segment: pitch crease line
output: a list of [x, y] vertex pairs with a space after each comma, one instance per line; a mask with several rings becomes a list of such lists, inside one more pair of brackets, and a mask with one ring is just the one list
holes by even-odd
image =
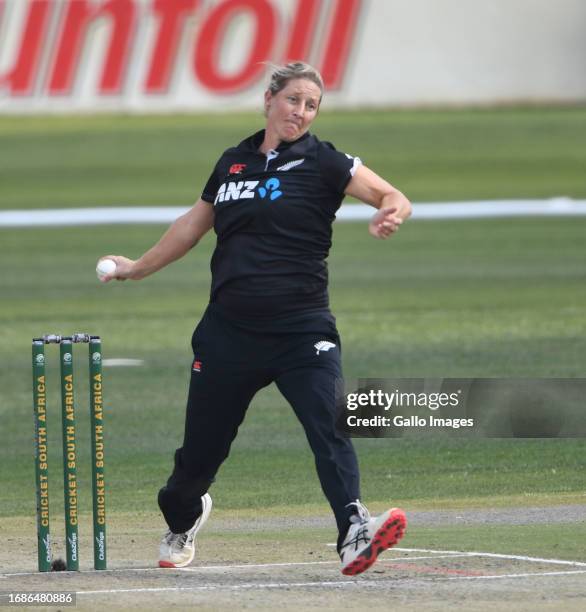
[[470, 576], [464, 576], [446, 577], [445, 580], [474, 580], [497, 579], [522, 578], [529, 577], [556, 576], [579, 574], [586, 574], [586, 570], [570, 570], [568, 571], [546, 572], [535, 572], [514, 574], [492, 575]]
[[197, 566], [178, 568], [174, 568], [180, 571], [196, 572], [200, 570], [229, 569], [265, 568], [270, 567], [278, 567], [301, 566], [314, 565], [335, 564], [339, 564], [339, 561], [313, 561], [311, 562], [290, 562], [263, 564], [251, 564], [202, 566], [198, 567]]
[[[518, 555], [513, 555], [482, 552], [473, 552], [394, 547], [392, 552], [421, 552], [434, 553], [429, 557], [380, 557], [388, 562], [419, 560], [426, 559], [460, 557], [481, 557], [517, 560], [538, 563], [544, 563], [566, 565], [578, 567], [586, 567], [586, 562], [542, 558]], [[177, 571], [187, 571], [196, 572], [200, 570], [262, 568], [292, 566], [338, 564], [338, 561], [314, 561], [310, 562], [298, 562], [263, 564], [217, 565], [183, 568], [176, 568]], [[140, 568], [133, 568], [121, 568], [100, 570], [100, 573], [145, 572], [152, 571], [164, 572], [169, 570], [156, 567]], [[39, 572], [17, 572], [0, 574], [0, 578], [5, 578], [21, 576], [30, 576], [39, 575]], [[94, 573], [94, 570], [82, 570], [78, 572], [59, 572], [63, 574], [75, 574]]]
[[[164, 573], [172, 571], [191, 572], [196, 572], [202, 570], [223, 570], [257, 568], [286, 567], [292, 566], [325, 565], [338, 565], [339, 561], [332, 561], [293, 562], [281, 563], [254, 564], [220, 565], [195, 566], [179, 568], [163, 568], [157, 567], [135, 568], [131, 567], [127, 568], [112, 568], [104, 570], [100, 570], [100, 574], [111, 573], [138, 572], [148, 572], [155, 571]], [[379, 559], [389, 562], [398, 561], [406, 561], [430, 559], [442, 558], [463, 557], [469, 556], [469, 553], [449, 553], [451, 554], [411, 557], [396, 557], [380, 556]], [[0, 578], [6, 578], [10, 577], [39, 575], [39, 572], [16, 572], [14, 573], [0, 574]], [[76, 574], [94, 574], [96, 570], [69, 571], [58, 572], [63, 575]]]
[[188, 587], [159, 587], [145, 588], [123, 589], [113, 589], [86, 591], [78, 591], [76, 595], [92, 595], [122, 593], [188, 591], [211, 590], [238, 590], [253, 589], [276, 588], [296, 588], [332, 586], [334, 587], [353, 586], [359, 584], [380, 584], [384, 581], [355, 581], [334, 581], [312, 582], [288, 583], [249, 583], [238, 585], [221, 585], [217, 584]]
[[[111, 568], [99, 571], [100, 574], [111, 573], [138, 572], [149, 572], [154, 571], [164, 573], [174, 571], [192, 571], [222, 569], [266, 568], [284, 566], [295, 566], [329, 564], [338, 564], [338, 561], [314, 561], [312, 562], [295, 562], [279, 563], [257, 564], [219, 565], [197, 566], [178, 568], [165, 568], [155, 567], [137, 568], [133, 567], [123, 568]], [[41, 572], [16, 572], [12, 573], [0, 574], [0, 578], [41, 575]], [[57, 572], [62, 575], [94, 574], [96, 570], [88, 569], [89, 570], [69, 571]], [[50, 572], [52, 576], [56, 572]]]
[[[396, 580], [354, 580], [350, 581], [331, 581], [288, 583], [250, 583], [239, 585], [202, 585], [190, 587], [160, 587], [125, 589], [112, 589], [85, 591], [78, 591], [76, 595], [93, 595], [122, 593], [163, 592], [230, 590], [275, 589], [284, 588], [337, 587], [357, 586], [372, 587], [396, 584]], [[460, 576], [443, 578], [447, 580], [461, 580], [506, 579], [548, 576], [557, 576], [577, 574], [585, 574], [586, 570], [576, 570], [572, 571], [548, 572], [539, 572], [520, 574], [512, 574], [481, 576]], [[432, 581], [438, 581], [435, 576]], [[422, 579], [428, 581], [433, 579]]]
[[570, 565], [578, 567], [586, 567], [586, 562], [543, 558], [519, 555], [515, 555], [494, 553], [469, 551], [471, 552], [461, 551], [437, 550], [413, 548], [404, 548], [394, 547], [393, 551], [416, 552], [423, 552], [443, 554], [457, 554], [465, 556], [470, 556], [517, 560], [538, 563], [545, 563], [565, 565]]

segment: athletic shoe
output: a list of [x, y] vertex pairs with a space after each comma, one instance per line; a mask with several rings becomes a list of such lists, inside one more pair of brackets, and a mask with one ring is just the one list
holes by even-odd
[[404, 511], [398, 508], [393, 508], [376, 517], [371, 518], [367, 508], [358, 501], [348, 504], [356, 507], [357, 513], [350, 517], [351, 525], [340, 547], [339, 552], [342, 563], [341, 572], [346, 575], [354, 575], [362, 573], [373, 565], [380, 553], [396, 544], [403, 537], [407, 522]]
[[160, 545], [159, 566], [166, 568], [178, 568], [187, 566], [192, 562], [195, 554], [195, 539], [196, 535], [208, 518], [212, 507], [212, 500], [209, 494], [206, 493], [201, 499], [202, 505], [202, 512], [191, 529], [186, 532], [177, 534], [167, 531]]

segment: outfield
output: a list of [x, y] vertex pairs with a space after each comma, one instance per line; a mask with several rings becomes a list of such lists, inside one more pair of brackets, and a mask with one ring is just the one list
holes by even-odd
[[[585, 218], [411, 222], [387, 243], [371, 240], [363, 223], [337, 224], [330, 264], [332, 305], [342, 337], [346, 377], [583, 377], [586, 352]], [[34, 517], [30, 351], [30, 338], [41, 333], [87, 331], [103, 335], [105, 358], [131, 358], [145, 361], [139, 368], [105, 368], [108, 513], [123, 538], [147, 525], [154, 558], [159, 527], [155, 494], [169, 471], [173, 450], [180, 444], [190, 359], [188, 338], [207, 301], [211, 235], [184, 260], [140, 283], [98, 284], [93, 271], [97, 257], [108, 252], [138, 256], [163, 232], [163, 226], [117, 227], [0, 230], [0, 277], [2, 281], [0, 356], [2, 367], [0, 478], [3, 484], [0, 532], [5, 538], [13, 525]], [[585, 165], [586, 109], [325, 114], [316, 125], [318, 134], [355, 153], [402, 188], [414, 201], [517, 197], [586, 196]], [[197, 195], [213, 157], [262, 119], [250, 116], [199, 117], [0, 119], [4, 143], [0, 153], [1, 208], [152, 204], [186, 205]], [[365, 501], [378, 511], [390, 500], [408, 510], [515, 508], [586, 504], [584, 440], [451, 440], [431, 443], [405, 440], [357, 440]], [[293, 517], [290, 532], [300, 556], [311, 536], [294, 521], [328, 514], [301, 429], [277, 391], [271, 388], [259, 394], [212, 492], [221, 522], [234, 513], [247, 517]], [[584, 522], [570, 521], [553, 527], [546, 537], [536, 537], [536, 526], [507, 525], [495, 532], [489, 522], [472, 528], [413, 526], [403, 544], [412, 547], [484, 551], [586, 561]], [[56, 357], [52, 355], [51, 471], [55, 524], [62, 508]], [[89, 445], [84, 368], [79, 367], [79, 438], [82, 448], [81, 509], [89, 512]], [[35, 570], [34, 532], [30, 530], [21, 537], [12, 569]], [[82, 541], [82, 565], [90, 559], [89, 541]], [[325, 543], [334, 537], [326, 523], [319, 532]], [[207, 545], [204, 563], [214, 563], [214, 550]], [[133, 563], [120, 552], [114, 558], [127, 567]], [[264, 542], [269, 549], [274, 533], [268, 528]], [[245, 527], [233, 537], [247, 538]], [[278, 561], [278, 548], [267, 555]], [[224, 537], [211, 533], [212, 543]]]
[[[377, 172], [395, 182], [414, 202], [563, 196], [586, 197], [585, 164], [586, 108], [512, 109], [452, 111], [382, 111], [328, 112], [327, 99], [313, 130], [322, 140], [332, 140], [340, 150], [359, 156]], [[220, 152], [264, 125], [261, 113], [240, 115], [53, 117], [0, 117], [0, 186], [0, 208], [52, 208], [83, 205], [188, 205], [197, 197]]]

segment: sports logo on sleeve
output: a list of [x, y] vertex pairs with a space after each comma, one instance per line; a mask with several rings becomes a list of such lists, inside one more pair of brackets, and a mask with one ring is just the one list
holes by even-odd
[[351, 168], [350, 169], [350, 173], [352, 177], [353, 177], [356, 171], [362, 164], [362, 160], [358, 157], [352, 156], [346, 153], [347, 154], [345, 154], [347, 158], [353, 160], [353, 164]]

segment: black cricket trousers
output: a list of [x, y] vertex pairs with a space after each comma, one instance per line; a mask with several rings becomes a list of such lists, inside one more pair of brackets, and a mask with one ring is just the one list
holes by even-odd
[[212, 305], [208, 307], [192, 338], [194, 357], [187, 406], [183, 446], [176, 450], [174, 469], [166, 485], [159, 492], [159, 506], [171, 531], [177, 534], [189, 530], [201, 512], [201, 496], [207, 492], [221, 464], [225, 460], [252, 398], [259, 390], [273, 382], [291, 405], [303, 427], [315, 459], [315, 464], [322, 489], [330, 504], [340, 533], [346, 533], [352, 511], [347, 504], [360, 498], [358, 462], [351, 441], [336, 431], [336, 384], [341, 378], [340, 342], [333, 324], [328, 334], [321, 332], [322, 325], [317, 316], [315, 325], [305, 323], [297, 333], [262, 334], [236, 326]]

